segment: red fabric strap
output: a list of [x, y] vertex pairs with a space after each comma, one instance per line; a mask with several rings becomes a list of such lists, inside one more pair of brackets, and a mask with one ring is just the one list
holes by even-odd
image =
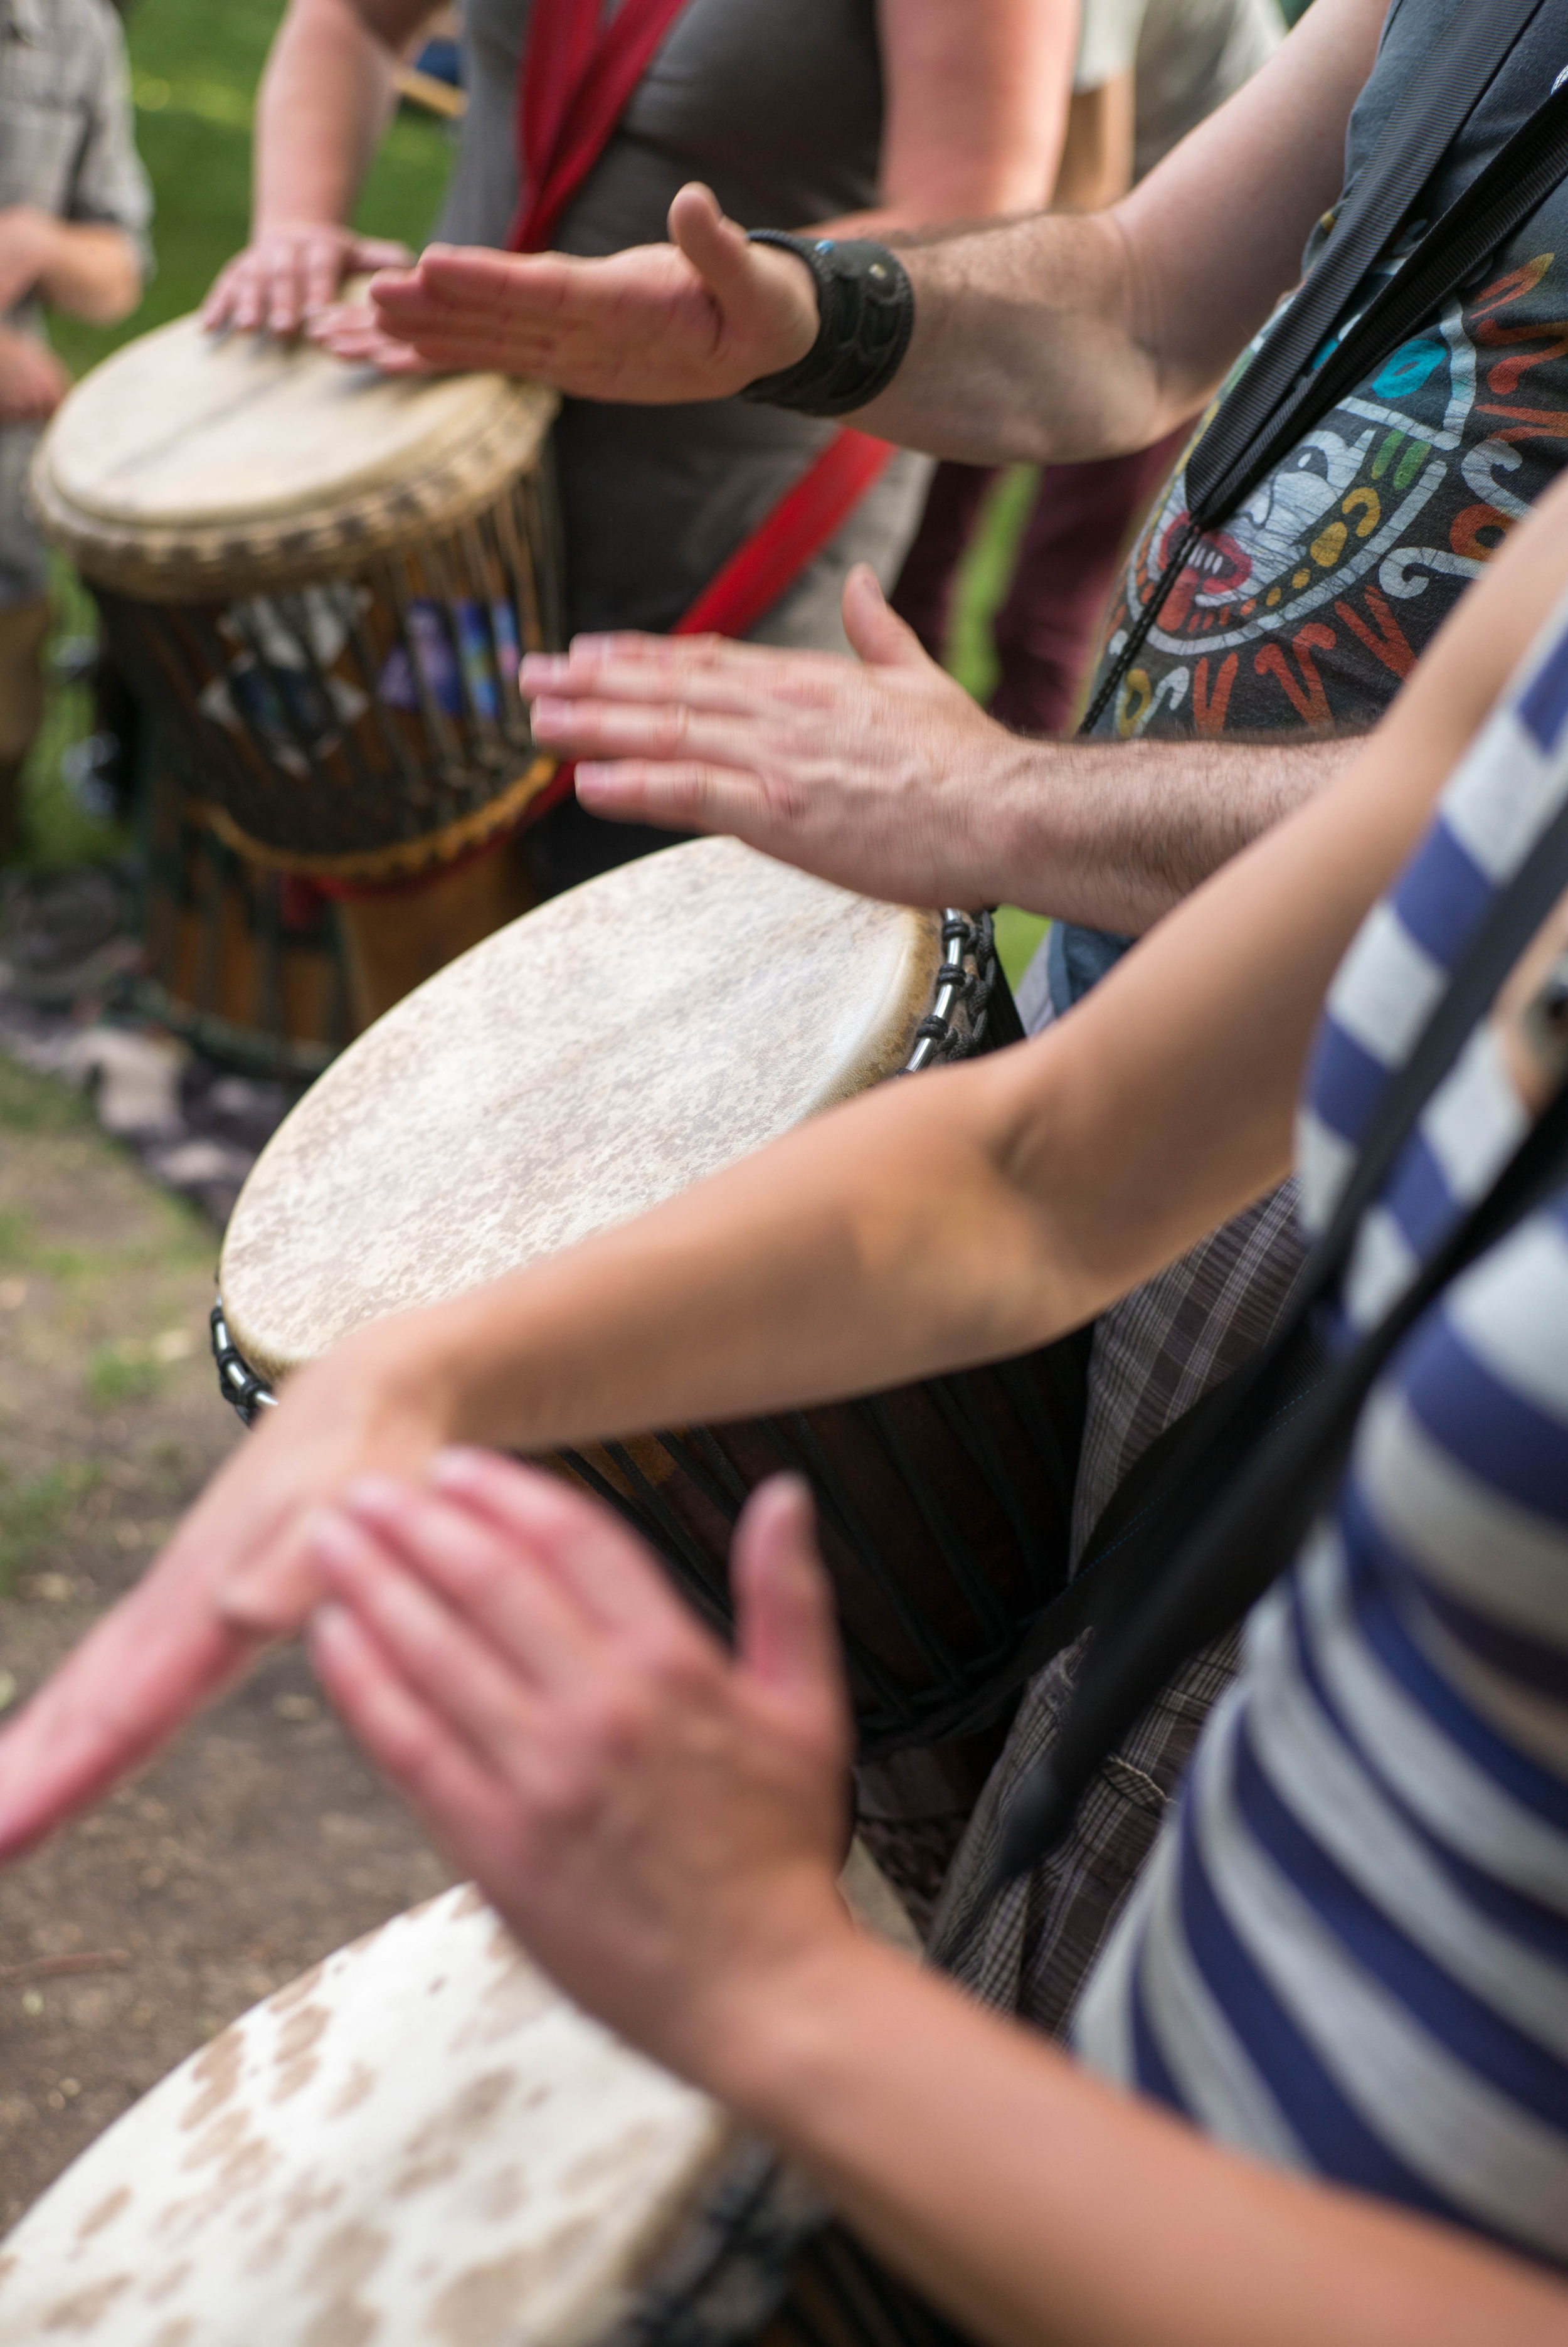
[[709, 583], [671, 631], [676, 635], [707, 632], [740, 637], [754, 626], [836, 532], [884, 470], [894, 451], [890, 444], [852, 429], [841, 428]]
[[[674, 635], [710, 632], [740, 637], [755, 624], [835, 535], [884, 469], [894, 451], [890, 444], [845, 427], [837, 432], [805, 473], [788, 489], [670, 630]], [[567, 796], [574, 785], [575, 760], [561, 765], [543, 794], [529, 805], [524, 822], [531, 823]]]
[[[519, 253], [547, 250], [565, 207], [595, 165], [658, 48], [687, 0], [624, 0], [608, 24], [601, 24], [601, 0], [535, 0], [518, 94], [517, 140], [525, 185], [507, 245]], [[884, 469], [893, 451], [888, 444], [845, 428], [839, 431], [678, 620], [671, 632], [744, 635], [773, 606], [837, 530]], [[575, 763], [567, 763], [527, 813], [530, 823], [566, 795], [572, 786]]]
[[527, 179], [507, 245], [516, 252], [548, 251], [561, 213], [598, 159], [664, 37], [688, 0], [624, 0], [608, 25], [600, 25], [600, 0], [535, 0], [518, 96], [518, 150]]

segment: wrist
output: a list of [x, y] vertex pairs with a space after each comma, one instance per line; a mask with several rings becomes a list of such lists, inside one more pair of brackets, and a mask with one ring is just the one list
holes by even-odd
[[352, 231], [343, 218], [325, 207], [316, 214], [292, 210], [286, 212], [263, 207], [258, 209], [251, 226], [251, 241], [254, 245], [274, 236], [330, 236], [348, 243], [352, 239]]
[[464, 1391], [457, 1348], [442, 1341], [439, 1325], [444, 1307], [428, 1311], [400, 1314], [357, 1330], [336, 1344], [313, 1370], [324, 1381], [330, 1378], [338, 1392], [352, 1398], [352, 1406], [371, 1431], [381, 1435], [403, 1425], [436, 1447], [465, 1439]]
[[703, 1998], [690, 2059], [690, 2075], [752, 2126], [786, 2147], [809, 2157], [816, 2130], [834, 2104], [835, 2086], [849, 2086], [870, 2050], [872, 2057], [889, 1998], [917, 1974], [910, 1961], [854, 1923], [830, 1883], [835, 1915], [799, 1937], [788, 1953], [764, 1963], [739, 1964]]
[[765, 229], [751, 231], [750, 243], [787, 252], [809, 272], [815, 282], [818, 323], [815, 340], [797, 361], [743, 387], [741, 397], [826, 417], [846, 415], [870, 404], [886, 388], [906, 356], [913, 328], [915, 293], [898, 256], [884, 246], [866, 240], [801, 236]]
[[1064, 878], [1071, 860], [1060, 770], [1062, 744], [1015, 735], [989, 716], [985, 722], [999, 733], [984, 794], [966, 793], [967, 806], [984, 805], [983, 831], [970, 841], [979, 866], [968, 901], [989, 904], [1006, 903], [1049, 917], [1061, 917]]

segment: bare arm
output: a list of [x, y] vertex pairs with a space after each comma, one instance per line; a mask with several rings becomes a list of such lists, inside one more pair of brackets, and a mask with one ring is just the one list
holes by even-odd
[[[955, 220], [989, 218], [1036, 207], [1053, 183], [1062, 150], [1078, 31], [1078, 0], [973, 0], [962, 10], [927, 0], [879, 0], [878, 26], [886, 97], [878, 203], [868, 210], [815, 225], [825, 233], [882, 236]], [[537, 261], [483, 250], [433, 247], [407, 281], [383, 279], [377, 296], [401, 282], [463, 288], [461, 313], [436, 320], [436, 331], [411, 341], [384, 303], [374, 314], [359, 303], [322, 322], [315, 337], [344, 358], [367, 359], [393, 373], [435, 366], [496, 366], [516, 373], [534, 372], [522, 343], [514, 348], [508, 333], [509, 294], [534, 282]], [[785, 263], [783, 280], [793, 299], [793, 264]], [[665, 247], [661, 268], [681, 258]]]
[[264, 1428], [224, 1468], [138, 1590], [108, 1618], [0, 1739], [0, 1858], [24, 1848], [149, 1753], [249, 1661], [259, 1639], [297, 1627], [317, 1586], [305, 1545], [313, 1508], [368, 1466], [409, 1472], [456, 1438], [530, 1451], [669, 1423], [725, 1419], [868, 1390], [1026, 1349], [1083, 1320], [1266, 1187], [1289, 1162], [1293, 1100], [1314, 1019], [1348, 936], [1416, 837], [1438, 788], [1568, 575], [1568, 483], [1550, 497], [1449, 621], [1440, 657], [1424, 661], [1350, 771], [1189, 897], [1079, 1009], [1033, 1044], [875, 1092], [824, 1116], [640, 1220], [446, 1305], [371, 1324], [293, 1379]]
[[1079, 28], [1079, 0], [968, 0], [960, 7], [927, 0], [878, 0], [878, 27], [886, 97], [878, 203], [869, 210], [821, 224], [826, 233], [877, 236], [939, 222], [991, 218], [1036, 207], [1054, 184], [1063, 150]]
[[539, 742], [578, 758], [577, 794], [590, 812], [682, 829], [723, 832], [840, 885], [901, 903], [1009, 903], [1122, 934], [1140, 935], [1233, 856], [1343, 771], [1360, 747], [1353, 737], [1249, 743], [1242, 741], [1042, 743], [1019, 737], [982, 713], [886, 605], [872, 572], [852, 573], [845, 596], [845, 630], [860, 661], [733, 644], [720, 639], [579, 638], [568, 655], [529, 656], [522, 672]]
[[813, 1549], [808, 1501], [784, 1481], [757, 1494], [736, 1536], [739, 1649], [733, 1665], [682, 1612], [649, 1554], [590, 1503], [505, 1462], [457, 1454], [436, 1463], [433, 1486], [364, 1485], [317, 1527], [317, 1556], [335, 1602], [317, 1618], [316, 1664], [347, 1718], [463, 1872], [476, 1874], [518, 1936], [565, 1987], [624, 2036], [714, 2094], [815, 2172], [859, 2235], [977, 2335], [1001, 2347], [1550, 2347], [1568, 2323], [1568, 2292], [1541, 2270], [1379, 2201], [1236, 2157], [1166, 2113], [1102, 2086], [1061, 2054], [856, 1930], [835, 1895], [846, 1738], [828, 1591]]
[[[1307, 232], [1340, 188], [1345, 122], [1372, 63], [1383, 0], [1319, 0], [1270, 63], [1112, 211], [1082, 219], [1050, 213], [915, 247], [906, 258], [917, 294], [914, 342], [892, 386], [856, 420], [898, 443], [970, 461], [1082, 459], [1148, 446], [1200, 406], [1281, 293], [1296, 282]], [[671, 210], [672, 246], [646, 246], [599, 261], [545, 256], [503, 261], [433, 246], [415, 272], [379, 280], [374, 295], [386, 331], [440, 364], [493, 364], [538, 375], [578, 395], [656, 403], [723, 395], [802, 358], [817, 333], [815, 292], [804, 266], [787, 252], [749, 246], [703, 190], [685, 189]]]
[[403, 246], [357, 238], [347, 227], [354, 203], [395, 102], [394, 74], [402, 50], [433, 12], [428, 0], [293, 0], [272, 45], [260, 88], [255, 126], [251, 243], [222, 271], [207, 300], [207, 323], [292, 333], [306, 316], [331, 304], [345, 274], [386, 266], [408, 257]]
[[135, 241], [121, 229], [106, 223], [67, 221], [30, 205], [0, 210], [0, 315], [34, 292], [51, 305], [97, 324], [115, 323], [135, 308], [141, 293], [141, 265]]
[[1321, 0], [1264, 68], [1110, 211], [1080, 220], [1052, 214], [924, 248], [907, 258], [917, 297], [911, 352], [887, 393], [857, 420], [899, 443], [979, 463], [1019, 456], [1047, 462], [1093, 457], [1149, 445], [1202, 406], [1279, 297], [1296, 282], [1305, 238], [1341, 186], [1345, 123], [1371, 66], [1385, 9], [1380, 0]]

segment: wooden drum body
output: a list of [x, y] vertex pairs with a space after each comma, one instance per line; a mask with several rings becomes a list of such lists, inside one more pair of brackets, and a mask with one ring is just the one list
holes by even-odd
[[[860, 899], [726, 840], [708, 838], [621, 868], [528, 915], [429, 981], [339, 1059], [274, 1135], [241, 1194], [223, 1245], [216, 1331], [223, 1391], [248, 1415], [274, 1383], [367, 1320], [461, 1292], [638, 1214], [881, 1079], [1016, 1036], [1016, 1017], [992, 958], [988, 924]], [[783, 1464], [800, 1468], [816, 1490], [865, 1758], [968, 1734], [987, 1718], [986, 1697], [1035, 1617], [1063, 1583], [1083, 1376], [1078, 1355], [1057, 1346], [1023, 1358], [872, 1398], [738, 1425], [667, 1431], [564, 1454], [553, 1462], [636, 1523], [710, 1619], [726, 1618], [729, 1532], [750, 1488]]]
[[214, 830], [207, 809], [167, 767], [153, 766], [141, 811], [139, 922], [143, 968], [137, 996], [140, 1008], [217, 1061], [284, 1080], [316, 1077], [357, 1030], [336, 908], [308, 885], [241, 853]]
[[[135, 342], [96, 370], [68, 396], [39, 446], [29, 487], [42, 526], [97, 589], [116, 657], [165, 723], [215, 825], [234, 848], [372, 905], [368, 893], [448, 875], [514, 828], [554, 770], [536, 751], [516, 678], [520, 653], [561, 641], [558, 534], [544, 450], [554, 395], [495, 374], [395, 381], [263, 336], [214, 338], [188, 318]], [[391, 969], [374, 912], [358, 911], [361, 1012], [372, 1012], [527, 902], [519, 873], [507, 892], [491, 876], [454, 892], [440, 954]], [[410, 926], [394, 897], [382, 908], [395, 928]]]

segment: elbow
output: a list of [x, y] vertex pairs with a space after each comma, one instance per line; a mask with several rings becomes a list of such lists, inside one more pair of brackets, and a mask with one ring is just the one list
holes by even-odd
[[116, 325], [131, 315], [139, 306], [143, 292], [142, 282], [138, 272], [128, 285], [117, 291], [108, 302], [102, 314], [94, 322], [105, 325]]
[[128, 250], [123, 258], [117, 257], [92, 285], [84, 288], [73, 306], [77, 314], [91, 325], [115, 326], [131, 314], [140, 303], [144, 289], [140, 264], [134, 253]]

